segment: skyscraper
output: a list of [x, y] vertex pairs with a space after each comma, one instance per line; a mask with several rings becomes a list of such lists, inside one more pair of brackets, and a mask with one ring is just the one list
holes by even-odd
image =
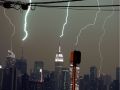
[[90, 80], [95, 80], [97, 77], [97, 68], [95, 66], [91, 66], [93, 67], [90, 67]]
[[43, 82], [43, 69], [44, 65], [43, 61], [35, 61], [34, 66], [34, 71], [35, 77], [37, 81]]
[[15, 63], [17, 71], [21, 74], [23, 74], [27, 73], [27, 63], [26, 59], [22, 58], [18, 59], [16, 59], [16, 63]]
[[61, 47], [59, 45], [59, 50], [57, 54], [56, 53], [55, 62], [55, 90], [62, 90], [62, 71], [64, 59], [63, 58], [63, 54], [61, 52]]
[[63, 80], [62, 86], [62, 90], [70, 90], [70, 73], [69, 68], [63, 68], [62, 71], [62, 82]]
[[[89, 83], [90, 87], [89, 90], [97, 90], [97, 68], [95, 66], [91, 66], [93, 67], [90, 67], [90, 85]], [[98, 86], [103, 87], [101, 85]], [[102, 89], [101, 88], [101, 90], [102, 90]]]
[[116, 70], [116, 80], [119, 80], [120, 83], [120, 67], [117, 67]]
[[12, 51], [8, 50], [8, 55], [6, 59], [6, 65], [3, 72], [3, 79], [2, 90], [15, 90], [16, 86], [16, 68], [15, 64], [16, 60], [15, 59], [15, 55]]

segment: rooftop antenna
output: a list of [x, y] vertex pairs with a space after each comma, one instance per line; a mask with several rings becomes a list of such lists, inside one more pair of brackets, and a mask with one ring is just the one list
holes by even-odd
[[61, 37], [59, 40], [59, 52], [61, 52]]

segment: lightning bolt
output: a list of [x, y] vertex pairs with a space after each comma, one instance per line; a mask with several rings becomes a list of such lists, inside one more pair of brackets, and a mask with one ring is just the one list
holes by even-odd
[[[25, 35], [22, 40], [23, 41], [25, 41], [28, 36], [27, 25], [27, 21], [28, 15], [30, 11], [31, 7], [31, 4], [28, 8], [28, 9], [25, 15], [24, 24], [24, 29]], [[29, 4], [30, 3], [33, 1], [29, 0]]]
[[68, 21], [69, 11], [70, 2], [68, 2], [67, 6], [66, 17], [65, 16], [65, 21], [62, 28], [61, 35], [58, 37], [60, 37], [59, 42], [59, 53], [61, 51], [61, 47], [60, 43], [61, 45], [61, 40], [64, 35], [65, 27], [66, 26]]
[[66, 26], [68, 21], [69, 11], [70, 2], [68, 2], [67, 7], [66, 16], [65, 21], [63, 25], [62, 30], [60, 37], [61, 39], [64, 35], [65, 27]]
[[[114, 12], [114, 7], [112, 7], [113, 10], [111, 14], [106, 17], [102, 26], [103, 32], [101, 36], [100, 35], [99, 44], [99, 48], [100, 60], [100, 64], [98, 77], [99, 75], [99, 78], [102, 70], [103, 61], [103, 57], [101, 51], [101, 45], [103, 40], [106, 33], [105, 25], [108, 20], [109, 19], [113, 16]], [[113, 4], [113, 0], [112, 0], [112, 4]]]
[[69, 11], [70, 1], [69, 3], [68, 1], [66, 14], [65, 21], [62, 28], [61, 35], [58, 37], [60, 37], [59, 42], [59, 52], [61, 52], [61, 40], [64, 35], [65, 27], [66, 26], [68, 21]]
[[[99, 6], [98, 8], [98, 12], [97, 10], [93, 23], [91, 23], [87, 25], [80, 29], [80, 30], [77, 36], [75, 46], [73, 47], [77, 47], [80, 35], [81, 35], [82, 31], [83, 31], [89, 27], [95, 25], [97, 20], [98, 14], [100, 13], [101, 9]], [[98, 6], [100, 5], [99, 0], [97, 0], [97, 2]]]
[[15, 34], [15, 26], [9, 17], [6, 13], [6, 10], [4, 8], [4, 15], [9, 22], [13, 28], [13, 31], [11, 35], [11, 52], [13, 49], [13, 38]]

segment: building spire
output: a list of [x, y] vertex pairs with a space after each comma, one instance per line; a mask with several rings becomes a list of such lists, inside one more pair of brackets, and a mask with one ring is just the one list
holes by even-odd
[[57, 53], [55, 58], [55, 62], [64, 62], [63, 58], [63, 54], [61, 52], [61, 46], [60, 42], [61, 44], [61, 39], [59, 39], [59, 46], [58, 53]]
[[59, 52], [61, 52], [61, 37], [59, 40]]
[[59, 54], [61, 51], [61, 46], [59, 44]]

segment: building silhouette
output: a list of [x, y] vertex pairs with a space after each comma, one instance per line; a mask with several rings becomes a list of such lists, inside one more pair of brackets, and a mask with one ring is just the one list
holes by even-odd
[[15, 65], [16, 67], [16, 75], [17, 73], [16, 78], [17, 79], [16, 82], [17, 86], [16, 84], [17, 89], [16, 87], [17, 90], [22, 90], [26, 87], [22, 84], [25, 80], [21, 77], [23, 77], [23, 75], [27, 74], [27, 60], [25, 58], [21, 57], [20, 59], [16, 59]]
[[61, 77], [62, 82], [61, 86], [61, 90], [70, 90], [70, 73], [69, 68], [63, 68], [62, 71], [62, 79]]
[[16, 63], [15, 63], [17, 71], [21, 74], [23, 74], [27, 73], [27, 60], [23, 58], [19, 58], [21, 59], [16, 59]]
[[116, 80], [119, 80], [120, 82], [120, 67], [116, 67]]
[[90, 67], [90, 80], [95, 80], [97, 77], [97, 68], [95, 66], [91, 66], [93, 67]]
[[7, 56], [6, 61], [6, 63], [5, 67], [3, 71], [3, 75], [2, 86], [2, 90], [16, 90], [16, 79], [17, 81], [16, 76], [16, 72], [15, 59], [11, 57]]
[[[72, 64], [67, 68], [63, 66], [64, 60], [61, 50], [59, 49], [58, 53], [56, 54], [55, 61], [55, 69], [54, 71], [44, 70], [44, 63], [41, 61], [35, 61], [33, 71], [31, 71], [30, 76], [27, 72], [27, 62], [24, 58], [16, 59], [8, 56], [6, 59], [6, 63], [4, 66], [6, 67], [2, 67], [0, 64], [0, 90], [71, 90], [71, 80]], [[119, 85], [120, 87], [120, 80], [119, 82], [120, 76], [120, 69], [118, 66], [116, 69], [116, 76], [115, 80], [112, 80], [111, 76], [107, 74], [103, 73], [102, 72], [98, 78], [97, 75], [97, 67], [94, 66], [90, 67], [90, 70], [88, 74], [84, 74], [83, 76], [80, 76], [80, 67], [78, 66], [76, 66], [76, 81], [75, 79], [76, 85], [76, 90], [120, 90]]]
[[55, 90], [62, 90], [62, 82], [63, 84], [62, 77], [62, 71], [64, 59], [63, 60], [63, 55], [61, 51], [61, 47], [59, 45], [59, 50], [57, 54], [56, 53], [55, 62]]
[[44, 65], [43, 61], [35, 61], [34, 66], [34, 72], [36, 80], [40, 82], [43, 82], [43, 69]]

